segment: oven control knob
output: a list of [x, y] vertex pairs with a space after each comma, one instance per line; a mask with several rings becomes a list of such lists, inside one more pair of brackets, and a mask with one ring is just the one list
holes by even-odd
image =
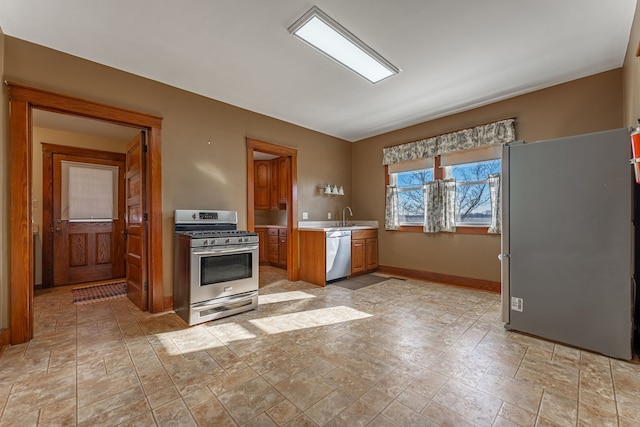
[[226, 244], [230, 244], [231, 240], [232, 239], [227, 238], [225, 242]]

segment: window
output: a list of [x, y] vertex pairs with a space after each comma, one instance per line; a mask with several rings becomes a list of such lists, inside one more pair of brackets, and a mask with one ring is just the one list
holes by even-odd
[[456, 226], [488, 226], [491, 222], [491, 209], [490, 192], [488, 179], [490, 174], [499, 173], [501, 160], [497, 159], [459, 164], [445, 167], [445, 177], [449, 178], [453, 177], [456, 181]]
[[389, 184], [396, 185], [398, 193], [398, 222], [402, 225], [415, 225], [422, 226], [424, 223], [424, 194], [423, 187], [425, 183], [434, 180], [434, 168], [433, 159], [423, 158], [394, 164], [389, 166]]
[[391, 183], [397, 186], [398, 190], [398, 219], [400, 224], [409, 225], [422, 225], [424, 222], [424, 192], [423, 187], [425, 183], [433, 180], [433, 168], [426, 168], [395, 173], [391, 173]]
[[115, 166], [74, 162], [62, 160], [61, 165], [61, 219], [72, 221], [86, 221], [118, 219], [118, 178], [119, 168]]
[[411, 228], [425, 225], [424, 185], [431, 181], [452, 178], [456, 180], [455, 224], [459, 232], [476, 234], [492, 224], [491, 194], [489, 180], [489, 175], [501, 173], [501, 147], [493, 146], [444, 154], [432, 158], [408, 161], [388, 165], [388, 184], [396, 186], [398, 199], [397, 214], [399, 227], [408, 227], [406, 231], [416, 231]]

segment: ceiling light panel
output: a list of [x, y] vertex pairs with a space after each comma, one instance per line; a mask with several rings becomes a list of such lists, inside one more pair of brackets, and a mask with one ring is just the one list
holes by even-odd
[[376, 83], [399, 72], [400, 70], [319, 9], [314, 6], [289, 28], [289, 32], [334, 60], [375, 84]]

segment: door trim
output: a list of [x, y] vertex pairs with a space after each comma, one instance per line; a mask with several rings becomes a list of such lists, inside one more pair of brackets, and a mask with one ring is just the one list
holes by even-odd
[[[43, 171], [42, 220], [42, 288], [48, 288], [53, 287], [53, 241], [52, 234], [48, 232], [49, 228], [53, 226], [54, 222], [52, 214], [53, 198], [53, 154], [61, 154], [103, 160], [108, 160], [121, 162], [124, 168], [125, 158], [125, 154], [121, 153], [45, 143], [42, 143], [43, 163]], [[119, 201], [124, 207], [124, 182], [119, 182], [119, 198], [123, 199]], [[124, 255], [124, 247], [122, 247], [122, 252]], [[120, 232], [124, 230], [116, 230], [116, 232]]]
[[298, 248], [298, 235], [297, 190], [297, 149], [295, 148], [270, 143], [249, 138], [246, 138], [247, 154], [247, 228], [251, 231], [255, 231], [254, 202], [254, 151], [258, 151], [283, 157], [290, 157], [290, 167], [291, 187], [288, 195], [287, 206], [287, 280], [292, 281], [299, 281]]
[[11, 161], [9, 167], [10, 211], [9, 219], [10, 281], [10, 303], [11, 345], [28, 342], [33, 336], [33, 286], [34, 280], [33, 257], [33, 244], [31, 220], [33, 214], [31, 201], [32, 185], [32, 109], [36, 108], [58, 113], [94, 119], [148, 131], [147, 172], [148, 249], [152, 257], [148, 256], [149, 310], [153, 312], [164, 311], [162, 257], [162, 224], [161, 117], [155, 116], [13, 83], [7, 82], [9, 98], [10, 118], [9, 152]]

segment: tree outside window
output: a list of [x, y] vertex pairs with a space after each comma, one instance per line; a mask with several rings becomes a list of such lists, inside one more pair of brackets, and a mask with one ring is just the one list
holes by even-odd
[[423, 187], [425, 183], [433, 180], [433, 168], [423, 169], [396, 173], [392, 174], [392, 180], [394, 180], [398, 188], [399, 221], [401, 224], [420, 225], [424, 224], [424, 200]]
[[[500, 173], [501, 165], [500, 159], [454, 165], [435, 169], [437, 179], [452, 177], [456, 179], [456, 226], [488, 226], [491, 221], [491, 213], [490, 192], [488, 180], [490, 174]], [[398, 186], [399, 223], [405, 225], [424, 225], [424, 196], [423, 187], [426, 183], [434, 180], [434, 168], [427, 168], [389, 174], [392, 183]]]
[[447, 177], [452, 177], [456, 179], [456, 225], [487, 225], [491, 223], [491, 213], [490, 192], [488, 180], [490, 174], [500, 173], [500, 160], [497, 159], [457, 165], [445, 167], [445, 173]]

